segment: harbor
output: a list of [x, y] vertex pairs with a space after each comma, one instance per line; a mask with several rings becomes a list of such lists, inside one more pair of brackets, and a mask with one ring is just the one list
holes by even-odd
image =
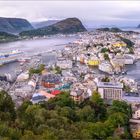
[[[25, 58], [30, 58], [37, 55], [42, 55], [42, 58], [45, 64], [46, 63], [49, 61], [53, 61], [54, 58], [55, 60], [55, 54], [52, 53], [56, 50], [60, 50], [64, 48], [65, 44], [69, 44], [68, 43], [73, 41], [78, 37], [71, 36], [73, 37], [56, 37], [55, 39], [50, 37], [51, 38], [44, 39], [40, 38], [42, 39], [28, 40], [19, 41], [15, 42], [5, 43], [0, 44], [1, 53], [4, 54], [8, 53], [14, 50], [18, 50], [22, 52], [22, 56], [18, 57], [19, 56], [15, 57], [18, 59], [11, 59], [14, 60], [9, 63], [5, 65], [0, 65], [0, 72], [2, 75], [6, 73], [10, 73], [11, 74], [15, 73], [16, 69], [19, 69], [20, 67], [20, 62], [17, 61]], [[2, 60], [0, 63], [4, 64], [2, 62]]]

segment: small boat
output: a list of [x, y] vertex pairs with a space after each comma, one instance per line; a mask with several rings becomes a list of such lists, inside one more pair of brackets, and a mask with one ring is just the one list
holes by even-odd
[[31, 58], [21, 58], [17, 60], [22, 63], [23, 62], [27, 62], [31, 60]]
[[22, 62], [21, 61], [20, 66], [24, 65], [24, 62]]

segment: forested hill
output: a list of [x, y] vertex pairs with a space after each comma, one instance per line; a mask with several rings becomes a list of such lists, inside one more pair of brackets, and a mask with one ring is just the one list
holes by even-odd
[[113, 101], [113, 105], [109, 106], [100, 98], [100, 94], [96, 92], [93, 93], [92, 97], [88, 100], [80, 104], [76, 104], [70, 97], [69, 92], [64, 92], [54, 98], [49, 100], [49, 101], [38, 104], [33, 104], [29, 101], [25, 101], [18, 109], [16, 109], [12, 100], [10, 96], [5, 91], [1, 91], [0, 94], [0, 139], [5, 140], [116, 140], [125, 139], [127, 140], [132, 138], [130, 134], [129, 123], [129, 119], [131, 116], [131, 109], [129, 105], [125, 102], [121, 101]]
[[0, 17], [0, 31], [2, 32], [6, 32], [14, 34], [14, 33], [18, 33], [24, 31], [30, 30], [34, 28], [32, 26], [26, 19], [16, 18], [8, 18]]
[[10, 41], [14, 41], [18, 39], [18, 36], [4, 32], [0, 32], [0, 43]]
[[60, 21], [52, 25], [37, 29], [28, 31], [21, 32], [20, 35], [23, 36], [38, 36], [51, 35], [60, 33], [64, 34], [73, 33], [82, 32], [86, 31], [86, 28], [85, 28], [80, 20], [76, 18], [67, 18], [67, 19]]

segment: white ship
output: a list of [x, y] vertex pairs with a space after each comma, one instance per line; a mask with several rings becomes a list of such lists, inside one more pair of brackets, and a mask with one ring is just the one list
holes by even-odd
[[0, 65], [6, 64], [9, 63], [18, 61], [19, 57], [21, 57], [21, 54], [24, 53], [18, 50], [12, 50], [11, 52], [5, 53], [1, 53], [0, 56]]

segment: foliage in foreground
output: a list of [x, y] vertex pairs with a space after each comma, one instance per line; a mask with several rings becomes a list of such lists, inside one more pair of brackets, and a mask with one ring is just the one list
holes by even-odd
[[[131, 111], [129, 106], [124, 102], [114, 101], [112, 106], [107, 106], [100, 97], [98, 93], [94, 92], [92, 98], [80, 104], [75, 104], [71, 98], [69, 97], [69, 93], [64, 92], [56, 97], [52, 99], [47, 102], [44, 102], [40, 104], [35, 104], [33, 105], [30, 101], [26, 101], [16, 110], [10, 96], [6, 92], [2, 91], [0, 94], [0, 139], [9, 140], [66, 140], [79, 139], [77, 140], [100, 139], [105, 139], [109, 140], [114, 139], [118, 140], [119, 139], [129, 139], [130, 137], [128, 121], [131, 115]], [[120, 128], [124, 129], [123, 133], [117, 133]]]

